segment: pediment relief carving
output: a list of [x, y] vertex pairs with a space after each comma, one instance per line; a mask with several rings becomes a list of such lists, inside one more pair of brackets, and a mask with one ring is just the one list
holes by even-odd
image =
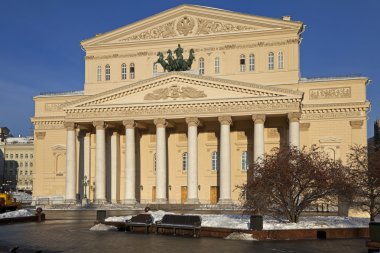
[[55, 145], [50, 148], [54, 151], [66, 151], [66, 146], [61, 144], [57, 144], [59, 145]]
[[157, 89], [152, 92], [147, 94], [144, 96], [144, 100], [165, 100], [169, 98], [175, 99], [180, 98], [200, 98], [207, 97], [207, 96], [204, 91], [198, 90], [192, 87], [188, 86], [184, 86], [172, 85], [172, 86], [164, 88]]
[[124, 42], [144, 40], [163, 39], [167, 38], [182, 37], [186, 37], [192, 35], [203, 35], [223, 33], [242, 31], [247, 31], [260, 29], [258, 27], [234, 23], [196, 17], [189, 15], [183, 15], [177, 19], [173, 20], [161, 25], [150, 28], [138, 33], [130, 35], [126, 37], [119, 39], [119, 42]]

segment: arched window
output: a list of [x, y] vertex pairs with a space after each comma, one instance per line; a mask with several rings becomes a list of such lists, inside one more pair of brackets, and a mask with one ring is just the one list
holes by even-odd
[[220, 73], [220, 59], [219, 57], [215, 57], [214, 67], [215, 73], [216, 74]]
[[205, 71], [204, 58], [200, 58], [199, 61], [199, 73], [200, 75], [204, 75]]
[[121, 66], [121, 78], [122, 80], [126, 80], [127, 78], [127, 68], [125, 63], [124, 62]]
[[97, 81], [101, 81], [102, 79], [102, 69], [101, 65], [98, 65], [97, 70]]
[[253, 72], [255, 69], [255, 56], [254, 54], [250, 54], [249, 57], [249, 71]]
[[212, 170], [215, 171], [219, 170], [219, 156], [217, 151], [213, 151], [215, 152], [212, 152]]
[[268, 68], [269, 70], [273, 70], [274, 68], [274, 53], [272, 52], [271, 51], [268, 55]]
[[279, 52], [278, 55], [278, 69], [283, 69], [284, 67], [284, 61], [283, 52]]
[[135, 67], [134, 63], [131, 63], [130, 66], [130, 79], [135, 79]]
[[240, 72], [245, 72], [246, 66], [245, 59], [245, 55], [243, 54], [241, 55], [240, 56]]
[[188, 167], [188, 153], [186, 152], [185, 151], [182, 155], [182, 171], [187, 171]]
[[249, 166], [249, 162], [248, 158], [247, 151], [243, 151], [241, 154], [241, 170], [246, 171], [248, 170]]
[[33, 162], [30, 162], [30, 167], [33, 167]]
[[153, 168], [155, 173], [156, 171], [156, 159], [157, 161], [156, 157], [157, 159], [156, 153], [154, 153], [153, 158]]
[[108, 63], [105, 67], [105, 80], [108, 81], [110, 80], [110, 66]]
[[154, 63], [153, 66], [153, 73], [157, 73], [158, 71], [158, 67], [157, 63]]

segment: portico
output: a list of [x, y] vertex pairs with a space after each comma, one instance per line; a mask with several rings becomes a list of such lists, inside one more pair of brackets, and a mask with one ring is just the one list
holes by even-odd
[[[299, 120], [301, 115], [297, 110], [297, 106], [292, 107], [294, 101], [299, 104], [301, 93], [291, 91], [286, 95], [286, 90], [272, 89], [265, 89], [267, 93], [282, 92], [281, 99], [275, 98], [269, 105], [260, 96], [246, 98], [256, 105], [260, 110], [250, 108], [248, 102], [241, 102], [242, 111], [234, 114], [229, 114], [228, 110], [221, 112], [220, 106], [224, 104], [235, 103], [233, 98], [222, 99], [217, 103], [211, 98], [203, 99], [209, 92], [204, 89], [201, 94], [199, 87], [205, 86], [203, 77], [178, 72], [166, 74], [158, 78], [153, 78], [151, 82], [159, 82], [164, 83], [169, 79], [182, 79], [176, 85], [182, 87], [182, 83], [197, 82], [197, 86], [192, 86], [201, 96], [202, 100], [194, 98], [186, 101], [187, 107], [202, 108], [202, 104], [212, 102], [213, 106], [208, 107], [208, 111], [195, 110], [182, 115], [175, 112], [176, 108], [181, 107], [183, 102], [174, 101], [170, 103], [158, 101], [146, 101], [143, 106], [152, 107], [166, 107], [164, 113], [147, 115], [142, 114], [134, 117], [114, 116], [110, 118], [106, 111], [97, 114], [97, 118], [104, 117], [104, 121], [94, 120], [90, 113], [84, 114], [79, 112], [88, 110], [86, 105], [97, 104], [94, 100], [82, 101], [78, 104], [68, 105], [65, 109], [68, 113], [66, 126], [67, 134], [67, 154], [73, 153], [77, 149], [75, 139], [75, 127], [81, 125], [92, 126], [87, 131], [90, 135], [94, 136], [95, 158], [84, 154], [86, 158], [95, 161], [95, 175], [86, 175], [90, 178], [94, 178], [95, 191], [93, 198], [95, 203], [116, 202], [127, 204], [133, 204], [143, 201], [158, 203], [170, 203], [179, 202], [178, 198], [170, 199], [170, 188], [179, 187], [178, 182], [171, 181], [172, 169], [178, 158], [183, 159], [170, 145], [169, 139], [182, 135], [185, 139], [182, 149], [186, 151], [186, 171], [184, 171], [185, 180], [186, 198], [185, 203], [210, 203], [210, 199], [199, 198], [199, 193], [214, 184], [218, 189], [218, 204], [229, 204], [233, 203], [232, 193], [236, 187], [231, 181], [232, 170], [240, 169], [241, 162], [236, 160], [231, 151], [236, 149], [235, 138], [230, 137], [242, 127], [252, 134], [246, 137], [245, 149], [252, 146], [248, 153], [253, 155], [254, 160], [261, 158], [265, 151], [265, 136], [264, 132], [266, 119], [282, 122], [285, 131], [282, 138], [277, 140], [277, 147], [282, 143], [299, 144]], [[208, 145], [218, 152], [218, 169], [212, 172], [217, 179], [212, 183], [200, 183], [199, 170], [204, 170], [204, 164], [211, 164], [211, 158], [207, 163], [207, 157], [199, 151]], [[75, 185], [80, 185], [73, 176], [76, 174], [75, 163], [68, 155], [67, 172], [69, 180], [66, 187], [66, 200], [75, 195]], [[149, 184], [145, 177], [140, 176], [148, 170], [153, 172], [150, 184], [155, 188], [151, 201], [141, 197], [141, 191]], [[119, 168], [121, 177], [114, 180], [106, 180], [106, 171], [112, 168], [106, 168], [106, 164], [124, 164], [124, 168]], [[98, 100], [104, 100], [104, 95], [116, 97], [123, 93], [123, 89], [116, 89], [114, 93], [100, 94]], [[208, 144], [199, 135], [211, 135], [218, 136], [213, 144]], [[106, 151], [107, 147], [111, 148], [111, 163], [107, 162]], [[136, 137], [142, 139], [149, 135], [152, 143], [137, 141]], [[273, 109], [275, 102], [279, 102], [279, 108], [284, 108], [282, 113]], [[111, 198], [106, 196], [106, 188], [113, 189]], [[122, 198], [116, 199], [114, 192], [122, 192]], [[106, 144], [107, 135], [111, 135], [111, 145]], [[228, 87], [237, 87], [237, 83], [231, 82]], [[106, 109], [112, 112], [115, 105], [111, 100], [112, 107]], [[251, 93], [261, 87], [250, 87]], [[144, 82], [143, 86], [153, 86], [150, 82]], [[149, 164], [145, 161], [153, 158], [154, 162]], [[209, 126], [213, 126], [214, 133], [210, 133]], [[145, 152], [150, 148], [152, 156]], [[119, 135], [119, 141], [112, 139]], [[239, 82], [240, 89], [245, 85]], [[260, 104], [269, 106], [260, 108]], [[115, 184], [119, 185], [119, 189], [115, 189]], [[216, 84], [219, 79], [212, 79]], [[199, 161], [200, 154], [203, 160]], [[107, 128], [114, 129], [109, 132]], [[130, 109], [135, 106], [130, 104]], [[98, 104], [98, 108], [104, 107]], [[119, 170], [114, 167], [113, 171]]]

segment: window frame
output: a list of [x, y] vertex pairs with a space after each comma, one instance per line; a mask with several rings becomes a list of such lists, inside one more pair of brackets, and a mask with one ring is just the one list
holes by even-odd
[[269, 52], [268, 55], [268, 70], [274, 70], [274, 64], [275, 66], [274, 59], [274, 54], [273, 52]]
[[130, 67], [129, 65], [130, 71], [129, 70], [130, 75], [130, 79], [135, 79], [135, 64], [134, 63], [130, 63]]
[[254, 72], [255, 70], [255, 54], [250, 54], [249, 57], [249, 70], [250, 72]]
[[205, 62], [203, 57], [199, 58], [199, 73], [200, 75], [204, 75], [205, 73]]
[[214, 171], [219, 171], [219, 152], [217, 151], [213, 151], [211, 154], [211, 170]]
[[182, 172], [187, 172], [188, 170], [188, 152], [183, 152], [182, 155]]
[[248, 152], [246, 151], [242, 151], [241, 154], [241, 170], [244, 171], [248, 171], [249, 167], [249, 161]]
[[284, 56], [282, 51], [278, 52], [278, 69], [284, 69]]
[[127, 78], [127, 65], [124, 63], [122, 63], [121, 68], [121, 80], [126, 80]]
[[103, 66], [99, 65], [97, 67], [97, 81], [102, 81], [102, 67]]
[[220, 72], [220, 58], [218, 55], [216, 58], [215, 56], [214, 63], [214, 70], [215, 74], [219, 74]]
[[105, 66], [105, 79], [106, 81], [110, 81], [111, 71], [110, 70], [110, 66], [111, 65], [107, 64]]

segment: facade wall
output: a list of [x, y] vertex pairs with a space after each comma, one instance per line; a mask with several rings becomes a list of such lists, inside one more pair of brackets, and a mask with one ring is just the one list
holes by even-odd
[[[344, 160], [351, 144], [366, 144], [366, 113], [369, 107], [366, 97], [367, 78], [361, 77], [300, 79], [299, 58], [299, 43], [303, 27], [302, 23], [220, 12], [222, 24], [238, 20], [252, 26], [246, 31], [241, 30], [227, 33], [204, 34], [200, 36], [194, 33], [186, 37], [143, 39], [134, 36], [137, 31], [159, 26], [161, 21], [174, 19], [186, 14], [175, 15], [174, 10], [82, 42], [86, 52], [84, 93], [35, 96], [35, 116], [32, 120], [35, 125], [35, 173], [33, 177], [35, 198], [57, 196], [63, 199], [65, 195], [67, 167], [66, 160], [66, 123], [75, 123], [76, 139], [76, 193], [84, 197], [84, 175], [88, 179], [86, 191], [89, 200], [95, 200], [96, 189], [100, 185], [96, 181], [96, 138], [94, 122], [104, 121], [106, 128], [106, 200], [122, 202], [125, 198], [126, 186], [126, 144], [124, 120], [134, 120], [140, 125], [135, 128], [136, 136], [135, 153], [136, 167], [136, 201], [143, 203], [153, 203], [157, 175], [155, 170], [156, 136], [156, 127], [153, 122], [158, 118], [167, 119], [171, 125], [166, 127], [167, 145], [167, 179], [166, 186], [169, 203], [183, 203], [186, 196], [188, 171], [184, 170], [182, 156], [188, 149], [186, 117], [199, 117], [202, 124], [198, 128], [198, 196], [201, 203], [215, 203], [220, 185], [220, 171], [212, 169], [212, 152], [220, 152], [220, 127], [218, 116], [232, 116], [232, 122], [230, 135], [231, 175], [231, 197], [233, 202], [238, 202], [240, 192], [235, 188], [246, 181], [247, 173], [242, 167], [242, 152], [246, 152], [250, 165], [253, 161], [254, 147], [254, 126], [252, 115], [266, 115], [263, 132], [264, 152], [270, 152], [273, 148], [289, 145], [290, 133], [288, 116], [297, 115], [299, 122], [300, 146], [318, 145], [336, 159]], [[190, 48], [194, 49], [196, 60], [193, 64], [189, 75], [185, 74], [159, 75], [153, 72], [153, 64], [157, 59], [157, 53], [176, 49], [179, 43], [185, 51], [183, 58], [187, 58]], [[189, 87], [208, 95], [194, 98], [169, 96], [161, 99], [146, 100], [146, 94], [156, 92], [160, 87], [168, 89], [172, 87]], [[137, 107], [148, 106], [152, 108], [167, 106], [168, 110], [158, 114], [147, 110], [140, 114], [130, 114], [119, 109], [129, 105]], [[181, 111], [179, 105], [186, 102], [196, 105], [207, 102], [210, 107], [188, 112]], [[111, 158], [114, 153], [111, 143], [111, 134], [116, 134], [119, 145], [117, 153], [117, 166], [112, 170]], [[232, 112], [217, 108], [219, 102], [231, 102], [237, 109]], [[268, 70], [268, 52], [274, 52], [274, 70]], [[250, 72], [249, 54], [255, 54], [255, 70]], [[204, 58], [205, 65], [204, 74], [199, 76], [199, 58]], [[121, 66], [124, 62], [127, 66], [127, 79], [122, 81]], [[214, 59], [220, 57], [220, 72], [215, 74]], [[278, 54], [281, 50], [283, 54], [283, 68], [278, 67]], [[131, 80], [129, 67], [132, 62], [135, 67], [135, 78]], [[105, 80], [105, 67], [108, 63], [110, 67], [110, 80]], [[245, 71], [241, 71], [240, 57], [245, 54]], [[194, 15], [194, 7], [179, 7]], [[101, 66], [101, 81], [97, 80], [97, 66]], [[203, 16], [211, 15], [214, 11], [202, 9]], [[121, 43], [128, 35], [138, 39]], [[256, 107], [248, 107], [250, 99], [256, 103]], [[140, 91], [133, 93], [127, 92], [134, 87]], [[275, 108], [275, 103], [284, 103]], [[158, 73], [163, 71], [158, 65]]]

